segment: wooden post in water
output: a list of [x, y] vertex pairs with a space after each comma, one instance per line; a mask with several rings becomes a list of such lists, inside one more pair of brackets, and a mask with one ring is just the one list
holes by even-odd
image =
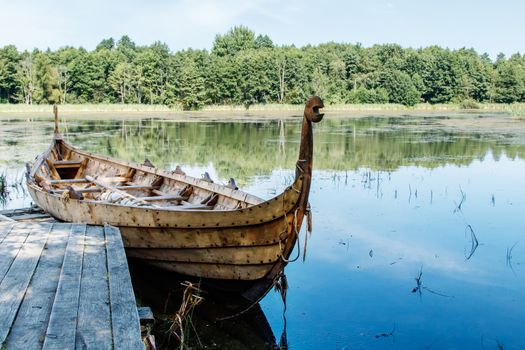
[[57, 140], [62, 140], [62, 137], [59, 131], [58, 124], [58, 108], [56, 104], [53, 105], [54, 121], [54, 139]]

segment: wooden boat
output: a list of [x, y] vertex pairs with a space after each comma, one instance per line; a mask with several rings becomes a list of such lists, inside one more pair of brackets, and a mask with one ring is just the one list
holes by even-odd
[[98, 225], [109, 224], [120, 228], [128, 258], [136, 258], [165, 269], [238, 288], [250, 300], [265, 293], [280, 275], [290, 256], [298, 237], [304, 216], [309, 214], [308, 199], [312, 174], [313, 131], [311, 122], [319, 122], [323, 116], [318, 110], [324, 106], [322, 100], [315, 96], [307, 101], [304, 111], [299, 155], [293, 184], [272, 199], [264, 200], [237, 189], [234, 183], [223, 185], [185, 175], [180, 169], [168, 171], [115, 159], [82, 151], [65, 142], [59, 132], [56, 107], [54, 138], [51, 146], [28, 167], [27, 188], [35, 203], [56, 218], [68, 222], [79, 222]]

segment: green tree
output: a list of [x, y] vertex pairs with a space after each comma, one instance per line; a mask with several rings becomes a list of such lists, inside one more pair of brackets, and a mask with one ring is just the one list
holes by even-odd
[[134, 84], [137, 96], [141, 97], [139, 101], [143, 99], [145, 103], [156, 104], [166, 103], [167, 96], [170, 84], [170, 80], [173, 76], [173, 61], [169, 49], [166, 44], [160, 42], [156, 42], [150, 46], [145, 48], [138, 52], [134, 60], [136, 76]]
[[403, 105], [412, 106], [420, 102], [420, 95], [410, 76], [406, 73], [398, 70], [389, 70], [381, 73], [383, 81], [381, 85], [388, 93], [389, 102], [403, 104]]
[[[58, 93], [59, 93], [59, 102], [64, 103], [69, 102], [69, 97], [68, 95], [71, 91], [71, 73], [74, 61], [81, 53], [83, 51], [72, 47], [64, 47], [52, 54], [50, 58], [53, 64], [53, 73], [56, 77]], [[74, 102], [75, 98], [74, 95], [70, 97]]]
[[204, 68], [204, 58], [205, 52], [197, 50], [187, 50], [177, 53], [175, 56], [175, 74], [176, 78], [174, 84], [175, 100], [182, 105], [183, 109], [188, 110], [193, 110], [202, 108], [206, 102], [206, 93], [205, 76], [206, 72]]
[[368, 104], [380, 104], [389, 102], [389, 98], [388, 93], [385, 88], [369, 89], [362, 87], [358, 88], [350, 91], [348, 97], [347, 102], [352, 103], [359, 104], [363, 103]]
[[20, 85], [19, 96], [19, 100], [24, 102], [26, 104], [33, 104], [33, 99], [36, 87], [36, 73], [33, 54], [32, 52], [25, 51], [22, 55], [22, 57], [17, 68], [17, 79]]
[[105, 49], [109, 50], [114, 49], [116, 45], [115, 41], [111, 36], [110, 38], [104, 39], [97, 45], [95, 50], [100, 50]]
[[208, 73], [206, 78], [207, 84], [207, 99], [214, 104], [231, 104], [240, 103], [240, 95], [238, 81], [238, 63], [236, 59], [230, 56], [226, 56], [222, 57], [211, 54]]
[[121, 103], [130, 102], [130, 96], [132, 93], [132, 73], [133, 73], [131, 64], [124, 62], [120, 62], [111, 73], [108, 80], [114, 90], [118, 96]]
[[18, 79], [18, 75], [20, 56], [15, 46], [9, 45], [0, 49], [0, 103], [16, 103], [20, 87]]
[[240, 95], [239, 98], [241, 103], [248, 109], [253, 104], [275, 101], [277, 96], [272, 96], [272, 92], [276, 92], [272, 88], [272, 80], [277, 80], [276, 78], [272, 79], [271, 74], [275, 74], [274, 63], [271, 58], [271, 49], [261, 49], [257, 50], [246, 50], [239, 53], [236, 57], [238, 72], [238, 83]]
[[422, 69], [419, 73], [424, 83], [425, 89], [423, 96], [424, 100], [433, 103], [446, 103], [451, 101], [456, 95], [459, 89], [460, 81], [459, 67], [457, 58], [450, 50], [440, 48], [435, 46], [429, 48], [423, 49], [421, 53], [422, 63]]
[[523, 66], [511, 61], [505, 61], [498, 64], [496, 71], [494, 94], [494, 98], [495, 102], [504, 103], [511, 103], [525, 100], [525, 70]]
[[188, 50], [172, 53], [165, 43], [156, 42], [149, 46], [138, 46], [125, 34], [117, 42], [112, 38], [102, 40], [93, 51], [77, 48], [67, 47], [54, 51], [19, 52], [13, 45], [0, 48], [0, 103], [125, 103], [180, 104], [186, 109], [197, 109], [206, 104], [243, 104], [247, 107], [255, 103], [290, 103], [301, 104], [312, 93], [321, 95], [327, 104], [347, 102], [358, 103], [381, 103], [387, 97], [389, 102], [412, 105], [418, 102], [441, 103], [472, 101], [525, 102], [525, 58], [518, 53], [508, 58], [501, 54], [492, 62], [487, 54], [479, 54], [473, 49], [450, 50], [435, 46], [418, 49], [404, 48], [396, 44], [375, 45], [371, 47], [364, 47], [360, 44], [327, 43], [299, 48], [292, 46], [277, 47], [267, 35], [257, 35], [247, 27], [239, 26], [216, 36], [211, 53], [200, 50]]
[[51, 104], [60, 102], [60, 93], [58, 89], [58, 77], [51, 61], [49, 52], [35, 52], [34, 55], [35, 83], [35, 89], [33, 98], [36, 103], [42, 103], [46, 104], [51, 103]]
[[251, 30], [246, 27], [241, 26], [234, 27], [224, 35], [217, 35], [214, 42], [213, 46], [212, 53], [218, 56], [235, 55], [241, 51], [255, 48], [255, 33]]
[[254, 43], [254, 47], [257, 49], [264, 48], [273, 48], [274, 46], [273, 42], [268, 35], [258, 35], [255, 39]]

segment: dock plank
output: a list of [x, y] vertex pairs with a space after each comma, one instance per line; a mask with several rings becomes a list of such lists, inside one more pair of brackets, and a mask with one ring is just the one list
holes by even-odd
[[88, 226], [83, 224], [18, 222], [14, 223], [0, 222], [0, 348], [8, 349], [144, 349], [140, 332], [139, 318], [124, 250], [119, 230], [113, 227]]
[[111, 316], [114, 345], [114, 349], [144, 349], [140, 334], [140, 323], [126, 258], [122, 241], [118, 229], [107, 225], [103, 227], [106, 237], [107, 261], [109, 276], [110, 300], [112, 312]]
[[107, 274], [105, 239], [103, 228], [99, 226], [88, 226], [85, 239], [85, 245], [80, 292], [80, 302], [78, 316], [76, 336], [76, 349], [108, 349], [112, 348], [112, 341], [111, 320]]
[[12, 229], [15, 224], [14, 222], [8, 222], [4, 223], [0, 222], [0, 243], [3, 241], [6, 236], [10, 233]]
[[13, 262], [18, 254], [26, 239], [31, 231], [32, 227], [31, 225], [17, 225], [13, 226], [9, 233], [4, 238], [0, 247], [0, 282], [3, 280]]
[[1, 214], [0, 215], [0, 221], [4, 221], [11, 222], [16, 221], [8, 217]]
[[84, 248], [84, 241], [86, 229], [86, 225], [75, 225], [72, 229], [67, 245], [59, 282], [56, 293], [43, 346], [43, 349], [75, 349], [76, 325], [77, 321], [81, 279]]
[[42, 348], [42, 344], [47, 328], [56, 290], [58, 285], [63, 259], [71, 228], [71, 224], [61, 223], [53, 224], [42, 224], [42, 228], [46, 225], [52, 225], [52, 237], [49, 238], [47, 244], [42, 253], [41, 257], [16, 318], [11, 330], [6, 347], [8, 349], [21, 349], [34, 350]]
[[[5, 276], [0, 284], [0, 343], [4, 343], [8, 335], [10, 328], [14, 321], [20, 305], [21, 304], [25, 294], [39, 260], [44, 247], [47, 241], [51, 227], [47, 227], [46, 229], [34, 230], [32, 234], [28, 236], [26, 241], [18, 253]], [[27, 231], [32, 230], [28, 226]]]

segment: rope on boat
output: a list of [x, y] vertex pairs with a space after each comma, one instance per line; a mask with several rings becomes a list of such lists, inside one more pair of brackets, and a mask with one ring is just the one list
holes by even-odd
[[305, 162], [308, 160], [304, 159], [298, 159], [297, 164], [296, 162], [296, 166], [300, 171], [301, 173], [305, 173], [304, 172], [303, 168], [298, 164], [301, 162]]
[[[284, 210], [284, 195], [283, 198], [283, 218], [285, 225], [284, 230], [280, 233], [278, 242], [281, 253], [280, 259], [286, 263], [297, 261], [300, 256], [300, 233], [297, 227], [297, 216], [299, 209], [298, 207], [294, 213], [294, 219], [292, 224], [293, 228], [292, 234], [296, 234], [297, 244], [297, 256], [293, 259], [287, 259], [283, 256], [282, 235], [288, 232], [288, 225], [286, 212]], [[283, 300], [285, 312], [286, 310], [286, 294], [288, 287], [286, 276], [282, 270], [273, 278], [273, 283], [274, 289], [280, 293]], [[306, 257], [308, 235], [312, 236], [312, 216], [310, 203], [308, 203], [304, 214], [307, 218], [304, 247], [303, 245], [303, 263]], [[217, 321], [222, 321], [232, 319], [240, 316], [251, 310], [256, 305], [266, 296], [266, 292], [264, 294], [247, 307], [239, 312], [232, 315], [219, 318], [217, 318]], [[301, 191], [293, 187], [293, 185], [290, 187], [298, 193]], [[302, 168], [297, 164], [298, 169], [302, 172], [304, 172]], [[305, 160], [299, 160], [300, 162]]]
[[[283, 254], [283, 249], [281, 239], [281, 235], [287, 232], [287, 226], [288, 224], [286, 220], [287, 218], [286, 212], [284, 210], [284, 195], [283, 198], [283, 211], [285, 223], [285, 229], [279, 237], [279, 245], [281, 253], [281, 258], [284, 263], [294, 262], [299, 259], [300, 255], [301, 246], [300, 241], [300, 233], [297, 227], [297, 215], [299, 208], [296, 209], [294, 213], [293, 226], [293, 233], [295, 235], [297, 242], [297, 256], [292, 259], [286, 259]], [[304, 214], [307, 219], [305, 236], [305, 240], [303, 248], [303, 262], [305, 261], [306, 257], [308, 236], [312, 236], [312, 219], [311, 208], [310, 203], [308, 203]], [[303, 169], [298, 163], [307, 161], [303, 159], [299, 159], [296, 165], [300, 172], [304, 173]], [[291, 188], [298, 193], [302, 192], [295, 188], [292, 183]]]
[[304, 262], [306, 258], [307, 248], [308, 236], [310, 236], [311, 238], [312, 232], [312, 216], [310, 203], [307, 203], [307, 206], [305, 211], [305, 215], [307, 218], [306, 228], [304, 245], [303, 250], [303, 262]]
[[[273, 278], [272, 284], [276, 291], [280, 291], [286, 310], [286, 292], [288, 288], [287, 280], [283, 270]], [[232, 315], [227, 316], [215, 319], [218, 321], [223, 321], [232, 319], [241, 316], [249, 311], [256, 305], [264, 298], [271, 288], [269, 288], [267, 292], [262, 295], [256, 300], [246, 308]], [[284, 296], [282, 290], [284, 286]]]

